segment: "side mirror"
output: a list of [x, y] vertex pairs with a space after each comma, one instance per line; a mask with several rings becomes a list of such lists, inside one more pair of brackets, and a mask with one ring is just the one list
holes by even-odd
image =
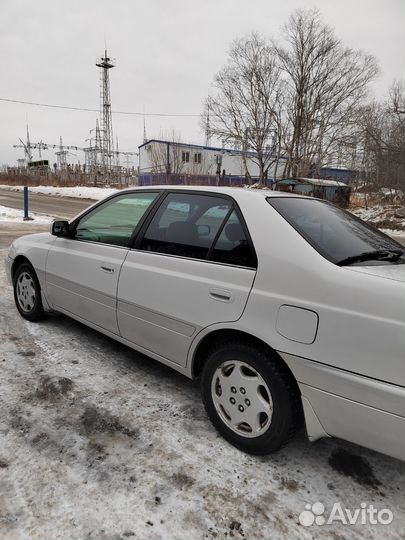
[[62, 237], [66, 237], [70, 236], [70, 232], [69, 223], [68, 221], [61, 220], [57, 220], [52, 223], [51, 228], [51, 234], [55, 236]]

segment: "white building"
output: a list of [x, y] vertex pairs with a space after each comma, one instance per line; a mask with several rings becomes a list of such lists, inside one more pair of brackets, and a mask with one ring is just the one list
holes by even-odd
[[[239, 150], [204, 146], [170, 141], [152, 139], [139, 146], [139, 184], [147, 184], [152, 183], [152, 178], [162, 174], [202, 176], [209, 177], [215, 177], [218, 171], [228, 179], [245, 181], [245, 166], [243, 160], [243, 153]], [[248, 171], [253, 179], [259, 177], [259, 168], [255, 152], [245, 152]], [[268, 178], [273, 180], [276, 166], [272, 165], [269, 171]], [[282, 168], [282, 163], [278, 170], [277, 178], [281, 178]]]

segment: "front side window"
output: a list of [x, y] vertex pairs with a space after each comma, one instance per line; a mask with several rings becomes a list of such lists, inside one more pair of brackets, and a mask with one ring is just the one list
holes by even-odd
[[78, 222], [75, 233], [75, 238], [78, 240], [104, 243], [119, 246], [127, 247], [135, 228], [158, 194], [157, 192], [154, 193], [130, 193], [121, 195], [107, 201], [86, 215]]
[[351, 214], [327, 202], [305, 198], [283, 197], [270, 197], [266, 200], [321, 254], [330, 261], [341, 266], [353, 264], [365, 264], [380, 265], [405, 262], [403, 258], [404, 250], [402, 246], [381, 232], [365, 223]]

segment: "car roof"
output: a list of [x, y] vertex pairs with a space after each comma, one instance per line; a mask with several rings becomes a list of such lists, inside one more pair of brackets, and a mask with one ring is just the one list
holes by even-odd
[[[225, 194], [238, 197], [258, 197], [262, 198], [267, 197], [289, 197], [293, 196], [297, 197], [297, 194], [285, 193], [287, 192], [274, 191], [267, 188], [234, 187], [222, 186], [179, 185], [148, 185], [144, 186], [137, 186], [131, 187], [122, 191], [147, 190], [186, 191], [205, 191], [211, 193]], [[303, 198], [302, 195], [298, 195], [299, 198]]]

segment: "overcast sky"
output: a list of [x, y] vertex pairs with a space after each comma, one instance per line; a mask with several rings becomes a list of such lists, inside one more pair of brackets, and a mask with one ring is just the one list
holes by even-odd
[[[0, 97], [27, 101], [98, 109], [99, 105], [99, 72], [95, 65], [95, 59], [103, 53], [105, 34], [109, 56], [116, 58], [116, 67], [110, 71], [112, 110], [154, 113], [199, 114], [215, 74], [225, 63], [230, 44], [234, 38], [256, 31], [268, 36], [281, 37], [280, 28], [295, 8], [318, 8], [325, 22], [334, 27], [337, 34], [348, 47], [363, 49], [375, 55], [382, 71], [372, 88], [376, 96], [383, 97], [392, 81], [404, 77], [405, 55], [405, 0], [221, 0], [112, 0], [108, 2], [104, 0], [2, 0], [1, 7], [0, 49], [2, 54]], [[23, 156], [23, 151], [11, 148], [20, 138], [25, 139], [25, 126], [28, 118], [31, 140], [57, 144], [61, 134], [65, 144], [83, 146], [95, 124], [97, 113], [68, 111], [0, 102], [0, 164], [16, 164], [16, 159]], [[199, 118], [166, 118], [146, 116], [147, 136], [152, 138], [174, 129], [180, 133], [184, 141], [204, 144], [204, 136], [199, 126]], [[135, 151], [143, 138], [143, 117], [114, 115], [113, 119], [114, 137], [118, 136], [120, 150]], [[50, 153], [42, 155], [53, 163], [56, 157]], [[77, 158], [83, 162], [83, 155], [79, 152]]]

